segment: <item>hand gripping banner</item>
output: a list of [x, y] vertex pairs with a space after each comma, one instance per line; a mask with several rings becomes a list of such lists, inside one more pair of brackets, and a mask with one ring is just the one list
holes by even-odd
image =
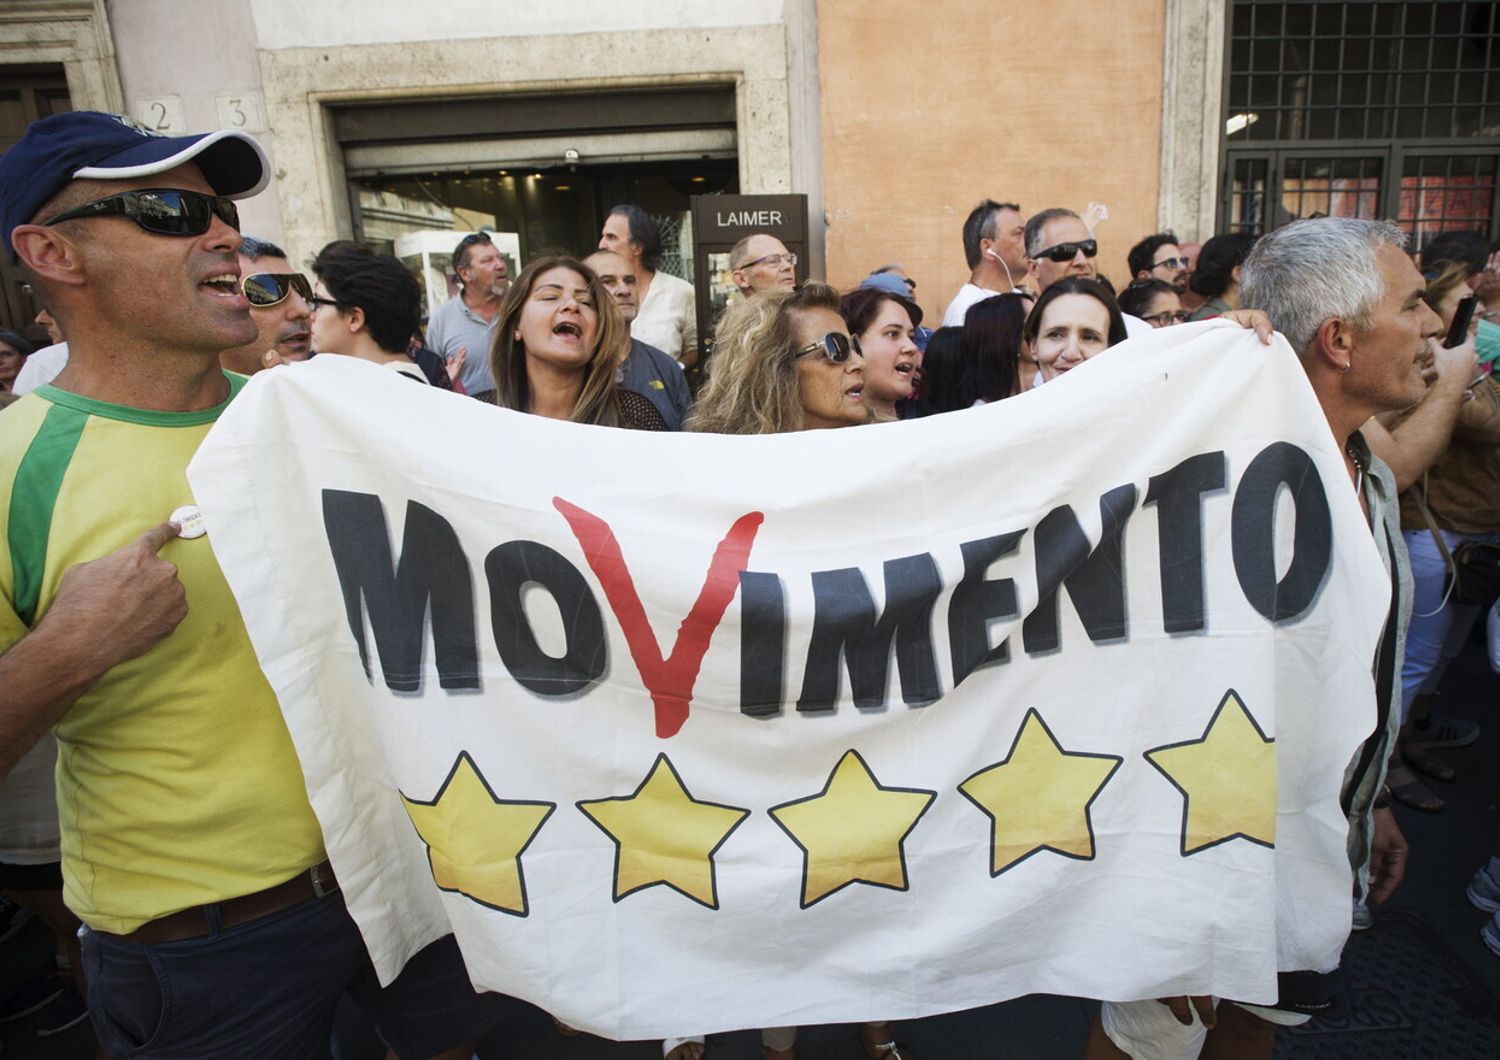
[[293, 736], [336, 873], [383, 979], [431, 939], [455, 932], [476, 985], [529, 999], [576, 1027], [617, 1038], [921, 1016], [1038, 992], [1123, 1000], [1190, 992], [1270, 1002], [1278, 969], [1331, 968], [1349, 929], [1350, 878], [1339, 784], [1375, 719], [1371, 666], [1391, 589], [1328, 425], [1289, 349], [1222, 322], [1173, 328], [1115, 348], [1042, 388], [1000, 403], [916, 421], [764, 437], [653, 434], [553, 422], [416, 386], [377, 366], [331, 355], [257, 375], [216, 426], [188, 472], [215, 548]]

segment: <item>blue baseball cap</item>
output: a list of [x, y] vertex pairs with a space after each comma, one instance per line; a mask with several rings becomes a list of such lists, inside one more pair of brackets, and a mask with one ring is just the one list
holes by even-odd
[[270, 165], [259, 143], [244, 133], [226, 130], [205, 134], [171, 137], [155, 133], [129, 116], [92, 111], [75, 111], [53, 115], [30, 123], [21, 139], [0, 156], [0, 238], [12, 260], [16, 258], [10, 235], [17, 226], [31, 222], [43, 204], [74, 179], [123, 180], [163, 173], [190, 161], [196, 164], [216, 194], [233, 199], [247, 198], [263, 190], [269, 181]]
[[861, 288], [878, 290], [894, 297], [904, 305], [912, 319], [913, 326], [920, 326], [923, 314], [921, 309], [912, 298], [910, 289], [901, 277], [893, 273], [876, 273], [865, 278], [860, 284]]

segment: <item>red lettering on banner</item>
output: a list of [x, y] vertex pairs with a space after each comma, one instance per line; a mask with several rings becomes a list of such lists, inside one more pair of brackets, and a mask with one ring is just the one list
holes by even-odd
[[556, 496], [552, 503], [566, 519], [623, 630], [630, 652], [655, 706], [656, 736], [666, 739], [676, 734], [687, 720], [693, 689], [712, 635], [737, 591], [740, 573], [745, 570], [756, 533], [764, 520], [763, 512], [750, 512], [738, 518], [717, 546], [697, 600], [680, 625], [672, 653], [665, 660], [651, 628], [618, 543], [608, 524], [598, 517]]

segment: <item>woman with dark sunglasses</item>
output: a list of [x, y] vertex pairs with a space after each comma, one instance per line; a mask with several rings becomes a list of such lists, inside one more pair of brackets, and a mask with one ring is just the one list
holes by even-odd
[[[767, 291], [731, 305], [718, 322], [708, 379], [685, 429], [692, 431], [729, 434], [765, 434], [860, 425], [876, 418], [866, 399], [866, 361], [857, 342], [846, 332], [838, 293], [826, 284], [810, 283], [795, 291]], [[910, 1053], [892, 1040], [886, 1022], [862, 1024], [859, 1037], [866, 1055], [877, 1060], [901, 1060]], [[794, 1060], [796, 1027], [762, 1030], [764, 1060]], [[697, 1060], [704, 1055], [701, 1037], [668, 1040], [663, 1046], [667, 1060]], [[904, 335], [891, 337], [893, 352], [900, 346]]]
[[869, 422], [872, 414], [865, 400], [865, 360], [852, 342], [839, 311], [839, 296], [832, 287], [810, 282], [797, 291], [769, 291], [733, 304], [719, 321], [709, 375], [686, 429], [708, 433], [763, 434], [847, 426]]
[[1143, 320], [1153, 328], [1160, 328], [1186, 322], [1189, 315], [1182, 307], [1178, 289], [1166, 281], [1150, 278], [1133, 281], [1119, 294], [1119, 307], [1123, 313]]

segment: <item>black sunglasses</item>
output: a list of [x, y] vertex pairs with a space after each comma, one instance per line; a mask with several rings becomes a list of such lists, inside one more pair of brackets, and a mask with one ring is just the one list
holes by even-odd
[[1170, 257], [1154, 263], [1151, 267], [1153, 270], [1165, 267], [1173, 270], [1184, 269], [1188, 267], [1189, 263], [1189, 259], [1183, 255], [1179, 257]]
[[300, 273], [257, 273], [242, 277], [241, 290], [253, 307], [269, 307], [282, 303], [294, 290], [310, 305], [314, 297], [310, 282]]
[[862, 354], [858, 338], [839, 332], [829, 332], [820, 339], [795, 352], [793, 359], [820, 352], [830, 363], [839, 364], [847, 362], [852, 352]]
[[198, 236], [208, 231], [215, 216], [235, 230], [239, 231], [239, 217], [235, 203], [227, 198], [178, 189], [148, 189], [123, 192], [97, 200], [59, 214], [43, 222], [43, 226], [51, 226], [67, 220], [114, 215], [124, 215], [146, 232], [169, 236]]
[[1044, 258], [1055, 263], [1064, 263], [1072, 260], [1081, 249], [1086, 258], [1094, 258], [1097, 253], [1097, 242], [1093, 238], [1082, 241], [1061, 243], [1040, 251], [1035, 257], [1040, 259]]
[[321, 297], [319, 296], [311, 295], [306, 298], [311, 309], [315, 311], [324, 306], [339, 308], [341, 304], [338, 300]]

